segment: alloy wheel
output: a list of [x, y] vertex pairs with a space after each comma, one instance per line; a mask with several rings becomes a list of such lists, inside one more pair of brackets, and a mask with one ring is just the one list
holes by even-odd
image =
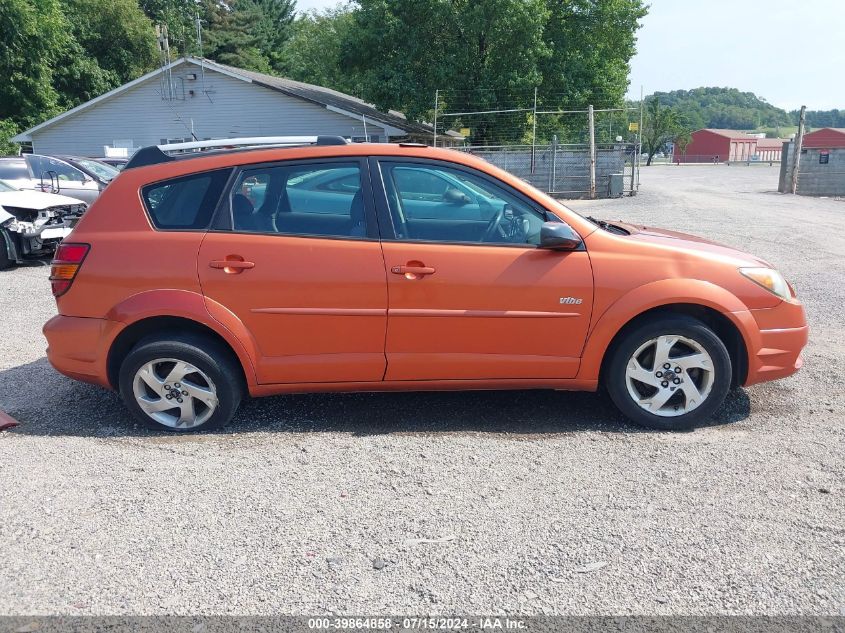
[[163, 358], [150, 361], [144, 364], [137, 370], [133, 380], [133, 390], [136, 401], [142, 410], [153, 420], [169, 428], [188, 429], [202, 425], [213, 415], [218, 406], [217, 390], [213, 382], [202, 370], [187, 362], [170, 358]]
[[707, 399], [714, 384], [715, 373], [713, 360], [701, 344], [692, 339], [677, 335], [662, 335], [646, 341], [633, 354], [626, 365], [626, 385], [630, 396], [639, 407], [655, 415], [663, 417], [676, 417], [693, 411]]

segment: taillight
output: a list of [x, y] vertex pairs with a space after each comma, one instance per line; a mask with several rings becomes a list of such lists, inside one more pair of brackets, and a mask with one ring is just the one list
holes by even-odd
[[54, 297], [58, 297], [64, 294], [70, 287], [79, 269], [90, 249], [90, 245], [79, 243], [61, 243], [56, 250], [51, 266], [50, 280]]

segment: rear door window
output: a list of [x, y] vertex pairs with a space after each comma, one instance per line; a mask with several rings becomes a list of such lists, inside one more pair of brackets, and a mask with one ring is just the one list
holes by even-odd
[[233, 230], [240, 232], [272, 233], [290, 235], [348, 238], [367, 238], [366, 208], [359, 163], [332, 162], [303, 165], [271, 165], [245, 169], [239, 176], [232, 190], [231, 203]]
[[225, 187], [230, 171], [229, 169], [190, 175], [148, 185], [142, 189], [142, 196], [146, 209], [155, 228], [175, 230], [197, 230], [207, 228]]

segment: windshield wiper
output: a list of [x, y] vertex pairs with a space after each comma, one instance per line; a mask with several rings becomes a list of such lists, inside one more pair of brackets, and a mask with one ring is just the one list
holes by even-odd
[[630, 235], [630, 231], [627, 230], [619, 226], [603, 220], [600, 220], [590, 216], [586, 216], [586, 220], [587, 219], [595, 224], [604, 230], [615, 234], [622, 235]]
[[591, 216], [585, 216], [587, 220], [588, 220], [600, 227], [606, 230], [611, 226], [609, 222], [595, 218]]

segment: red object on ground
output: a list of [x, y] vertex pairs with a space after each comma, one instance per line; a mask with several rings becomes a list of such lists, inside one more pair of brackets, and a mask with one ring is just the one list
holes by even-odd
[[0, 411], [0, 431], [15, 427], [19, 425], [19, 422], [1, 410]]

